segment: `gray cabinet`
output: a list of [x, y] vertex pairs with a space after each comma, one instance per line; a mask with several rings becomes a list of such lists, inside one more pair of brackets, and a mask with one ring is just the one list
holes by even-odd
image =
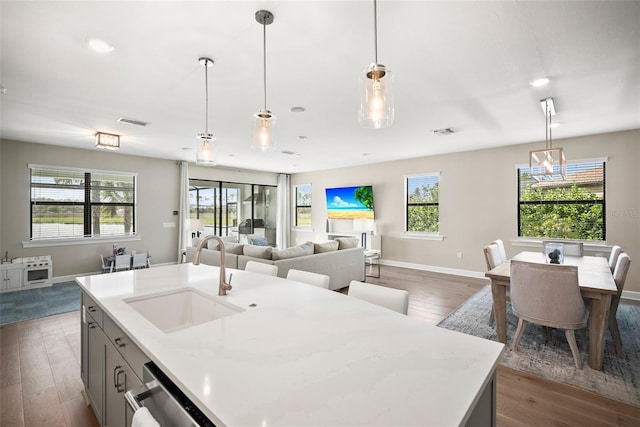
[[83, 292], [82, 297], [81, 330], [81, 377], [84, 383], [87, 396], [100, 425], [104, 427], [122, 427], [131, 425], [132, 414], [124, 398], [124, 393], [128, 390], [142, 386], [142, 367], [149, 359], [95, 302], [87, 293]]
[[127, 419], [126, 402], [124, 398], [124, 394], [127, 390], [140, 387], [142, 383], [138, 377], [134, 374], [133, 370], [112, 344], [108, 343], [106, 345], [105, 393], [104, 406], [104, 427], [115, 427], [128, 426]]

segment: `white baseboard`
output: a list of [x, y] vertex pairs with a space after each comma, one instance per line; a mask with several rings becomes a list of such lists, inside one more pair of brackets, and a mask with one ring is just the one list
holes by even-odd
[[[402, 262], [398, 261], [381, 259], [380, 262], [383, 265], [414, 269], [423, 271], [427, 271], [445, 274], [474, 278], [485, 278], [484, 272], [448, 268], [436, 266], [421, 264]], [[636, 301], [640, 301], [640, 292], [634, 291], [623, 291], [621, 297], [623, 299]]]
[[410, 263], [392, 260], [388, 260], [380, 259], [380, 264], [385, 265], [420, 270], [453, 275], [474, 278], [485, 279], [484, 272], [480, 272], [467, 270], [457, 269], [428, 265], [422, 264]]

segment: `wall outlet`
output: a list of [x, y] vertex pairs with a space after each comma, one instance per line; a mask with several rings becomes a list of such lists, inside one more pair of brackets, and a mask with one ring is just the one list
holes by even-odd
[[461, 251], [459, 252], [457, 252], [457, 258], [459, 259], [463, 259], [463, 252]]

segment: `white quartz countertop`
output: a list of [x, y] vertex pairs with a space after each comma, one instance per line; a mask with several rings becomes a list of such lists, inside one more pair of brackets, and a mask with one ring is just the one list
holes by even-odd
[[[215, 424], [233, 426], [343, 426], [366, 425], [406, 426], [415, 425], [458, 425], [466, 421], [483, 387], [490, 379], [503, 348], [502, 344], [439, 328], [343, 294], [279, 278], [228, 269], [233, 275], [233, 289], [224, 297], [217, 297], [218, 268], [205, 265], [180, 264], [116, 273], [81, 277], [76, 280], [102, 308]], [[243, 309], [237, 314], [170, 333], [164, 333], [122, 300], [183, 287], [198, 289]]]

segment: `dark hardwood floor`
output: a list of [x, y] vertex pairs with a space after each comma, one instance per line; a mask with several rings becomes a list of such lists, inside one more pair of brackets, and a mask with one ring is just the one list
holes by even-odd
[[[80, 328], [79, 311], [11, 324], [0, 327], [0, 427], [39, 426], [90, 427], [99, 425], [90, 409], [86, 406], [81, 395], [82, 385], [80, 378]], [[497, 426], [640, 426], [640, 408], [619, 403], [586, 391], [499, 366], [497, 374]], [[437, 324], [453, 310], [485, 285], [479, 280], [452, 277], [421, 271], [381, 265], [381, 278], [366, 277], [368, 282], [408, 290], [410, 295], [409, 316], [419, 318], [432, 325]]]

